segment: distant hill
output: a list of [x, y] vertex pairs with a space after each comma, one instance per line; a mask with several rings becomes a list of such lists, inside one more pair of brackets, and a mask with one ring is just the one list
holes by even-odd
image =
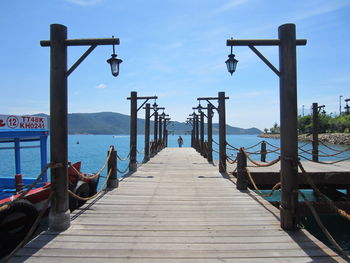
[[[102, 112], [98, 113], [73, 113], [68, 115], [68, 126], [69, 134], [129, 134], [130, 130], [130, 116], [118, 113], [108, 112]], [[174, 134], [182, 134], [189, 133], [193, 129], [191, 125], [177, 121], [171, 123], [168, 127], [169, 132], [174, 132]], [[256, 128], [244, 129], [226, 125], [226, 130], [227, 134], [260, 134], [263, 132]], [[137, 119], [138, 134], [144, 134], [145, 119]], [[218, 134], [219, 128], [218, 123], [213, 123], [213, 134]], [[151, 120], [151, 134], [153, 134], [153, 128], [154, 122]], [[48, 116], [44, 114], [37, 114], [35, 115]]]

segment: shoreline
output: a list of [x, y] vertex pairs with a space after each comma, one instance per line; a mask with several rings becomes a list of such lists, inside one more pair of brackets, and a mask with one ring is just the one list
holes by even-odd
[[[340, 145], [350, 145], [350, 133], [322, 133], [318, 135], [319, 141], [320, 141], [324, 143], [328, 143]], [[312, 142], [312, 134], [302, 134], [298, 136], [298, 140], [301, 141]], [[257, 137], [264, 138], [278, 139], [280, 138], [280, 134], [261, 134]]]

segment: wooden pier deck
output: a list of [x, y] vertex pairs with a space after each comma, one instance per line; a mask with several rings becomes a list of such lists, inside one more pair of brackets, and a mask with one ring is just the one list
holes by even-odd
[[42, 234], [19, 251], [10, 262], [124, 262], [136, 263], [191, 262], [213, 263], [221, 262], [344, 262], [336, 253], [329, 249], [305, 230], [287, 233], [279, 228], [279, 213], [277, 209], [251, 191], [239, 192], [233, 182], [222, 177], [215, 166], [209, 164], [193, 148], [166, 148], [148, 162], [140, 167], [136, 173], [121, 182], [119, 188], [107, 193], [92, 205], [83, 210], [75, 212], [72, 216], [72, 226], [64, 232], [58, 233], [47, 232]]

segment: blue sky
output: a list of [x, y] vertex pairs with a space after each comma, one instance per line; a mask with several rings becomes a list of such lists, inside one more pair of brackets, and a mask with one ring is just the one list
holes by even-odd
[[[308, 109], [313, 102], [326, 105], [326, 112], [339, 112], [339, 95], [349, 98], [350, 68], [349, 42], [350, 38], [350, 0], [331, 0], [190, 0], [30, 0], [1, 1], [0, 21], [1, 41], [0, 57], [1, 95], [0, 114], [18, 114], [49, 113], [49, 48], [40, 47], [39, 40], [49, 39], [49, 25], [53, 23], [65, 24], [68, 28], [68, 38], [101, 38], [115, 36], [120, 38], [121, 44], [116, 47], [116, 52], [123, 61], [118, 78], [113, 77], [106, 62], [112, 51], [111, 46], [99, 46], [89, 56], [69, 77], [69, 112], [96, 112], [109, 111], [129, 114], [129, 103], [126, 99], [132, 91], [137, 91], [139, 96], [159, 96], [158, 104], [165, 107], [173, 120], [184, 121], [197, 103], [196, 98], [205, 96], [216, 97], [219, 91], [225, 91], [230, 98], [227, 102], [227, 122], [231, 125], [244, 128], [257, 127], [261, 129], [272, 126], [274, 122], [279, 122], [279, 79], [248, 47], [235, 47], [234, 52], [239, 61], [236, 73], [231, 77], [224, 63], [230, 51], [225, 40], [232, 37], [238, 39], [262, 39], [277, 38], [278, 26], [287, 23], [295, 23], [297, 28], [297, 38], [304, 38], [308, 40], [307, 46], [297, 47], [298, 75], [298, 107]], [[259, 49], [278, 69], [278, 47], [264, 47]], [[77, 60], [88, 47], [69, 47], [69, 66]], [[139, 117], [143, 117], [145, 112], [139, 112]]]

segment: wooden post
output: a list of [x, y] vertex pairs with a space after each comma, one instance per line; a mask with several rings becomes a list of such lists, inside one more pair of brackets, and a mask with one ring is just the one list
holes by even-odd
[[203, 110], [200, 114], [200, 146], [199, 144], [200, 148], [200, 153], [203, 157], [205, 153], [204, 152], [204, 113]]
[[165, 116], [163, 122], [164, 122], [163, 127], [163, 139], [162, 144], [163, 148], [166, 147], [166, 132], [167, 124], [166, 126], [167, 122]]
[[63, 231], [70, 227], [70, 214], [68, 200], [69, 200], [68, 191], [68, 175], [67, 171], [68, 155], [68, 141], [67, 118], [68, 107], [67, 102], [67, 79], [66, 75], [67, 69], [67, 47], [65, 43], [67, 36], [67, 29], [64, 25], [52, 24], [50, 27], [50, 59], [51, 63], [50, 84], [50, 143], [51, 163], [56, 164], [62, 164], [61, 168], [51, 168], [51, 188], [53, 192], [49, 218], [49, 228], [53, 231]]
[[158, 116], [159, 120], [158, 118], [159, 132], [159, 138], [158, 143], [159, 151], [162, 147], [162, 138], [163, 130], [162, 128], [163, 124], [161, 115]]
[[297, 88], [296, 61], [296, 32], [294, 24], [286, 24], [280, 26], [278, 32], [280, 43], [279, 47], [280, 73], [280, 112], [281, 134], [280, 142], [281, 146], [281, 203], [280, 207], [281, 223], [281, 227], [286, 230], [297, 230], [297, 212], [298, 200], [297, 196], [298, 184], [298, 177], [297, 160], [298, 156], [297, 145]]
[[316, 162], [320, 161], [319, 160], [318, 155], [318, 144], [319, 146], [318, 137], [318, 131], [319, 127], [318, 116], [318, 103], [313, 103], [312, 106], [313, 111], [312, 122], [312, 160]]
[[165, 132], [165, 147], [168, 147], [168, 129], [166, 129]]
[[130, 97], [131, 110], [130, 119], [130, 155], [129, 172], [133, 172], [137, 170], [137, 92], [133, 91], [132, 90]]
[[208, 102], [207, 109], [207, 118], [208, 116], [207, 127], [208, 152], [207, 150], [208, 155], [207, 158], [208, 162], [212, 163], [213, 162], [212, 149], [212, 116], [213, 112], [212, 105], [209, 103]]
[[198, 153], [199, 151], [199, 119], [197, 113], [194, 117], [196, 121], [195, 120], [196, 125], [195, 134], [195, 148], [197, 151]]
[[145, 108], [145, 138], [144, 153], [144, 158], [143, 162], [146, 162], [150, 160], [150, 103], [146, 103]]
[[247, 158], [241, 148], [237, 155], [237, 183], [236, 188], [239, 190], [247, 190], [248, 182], [246, 174], [247, 160]]
[[262, 141], [261, 146], [261, 162], [266, 162], [266, 157], [267, 153], [266, 148], [266, 142], [264, 141]]
[[192, 125], [191, 136], [191, 147], [194, 148], [194, 144], [195, 132], [195, 124], [194, 126], [195, 121], [193, 117], [192, 121]]
[[226, 127], [225, 106], [225, 92], [219, 92], [218, 95], [218, 102], [219, 122], [219, 150], [220, 154], [219, 159], [219, 172], [224, 173], [226, 172], [226, 166], [227, 168], [226, 161]]
[[107, 156], [110, 153], [110, 158], [108, 161], [108, 170], [107, 174], [111, 173], [110, 174], [110, 176], [107, 182], [107, 188], [111, 189], [116, 188], [118, 187], [119, 183], [119, 181], [117, 177], [117, 154], [113, 145], [111, 147], [111, 153], [108, 150]]
[[158, 142], [157, 144], [158, 140], [158, 111], [155, 111], [154, 114], [154, 151], [157, 152]]

